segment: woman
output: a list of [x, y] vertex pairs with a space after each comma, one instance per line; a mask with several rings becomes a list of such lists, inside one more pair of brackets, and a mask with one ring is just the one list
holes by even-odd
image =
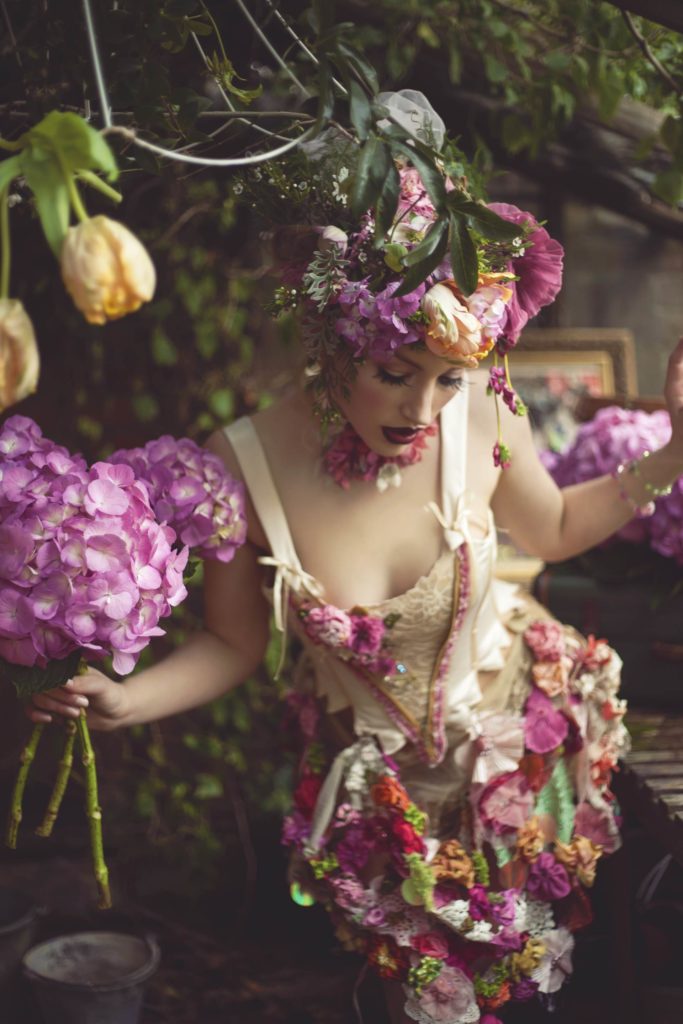
[[[492, 517], [520, 548], [549, 562], [571, 557], [616, 532], [683, 472], [683, 341], [672, 354], [665, 386], [673, 433], [665, 448], [615, 474], [559, 491], [536, 458], [527, 419], [504, 413], [512, 460], [501, 442], [499, 412], [487, 393], [493, 390], [514, 411], [521, 411], [507, 376], [471, 369], [510, 324], [522, 274], [492, 272], [468, 300], [439, 269], [404, 305], [396, 305], [395, 282], [369, 285], [367, 219], [355, 233], [327, 229], [304, 268], [291, 267], [286, 280], [313, 293], [326, 259], [336, 287], [317, 307], [336, 333], [334, 343], [315, 352], [318, 390], [300, 388], [276, 405], [213, 436], [208, 445], [247, 486], [248, 540], [229, 565], [210, 561], [205, 568], [205, 628], [168, 659], [119, 685], [94, 670], [34, 699], [29, 714], [34, 723], [87, 708], [91, 728], [112, 729], [166, 717], [216, 698], [248, 677], [264, 656], [271, 605], [279, 630], [295, 632], [303, 648], [293, 678], [291, 701], [302, 728], [301, 776], [283, 838], [292, 849], [291, 874], [293, 898], [324, 903], [346, 945], [363, 951], [385, 981], [393, 1021], [494, 1023], [498, 1007], [539, 994], [547, 1002], [571, 972], [572, 933], [590, 918], [585, 890], [592, 884], [596, 861], [619, 845], [609, 785], [610, 770], [627, 742], [617, 695], [619, 661], [603, 641], [585, 640], [555, 623], [537, 606], [491, 579], [496, 544]], [[408, 252], [434, 212], [412, 169], [403, 168], [399, 218]], [[542, 248], [541, 228], [525, 213], [517, 223]], [[341, 419], [322, 439], [320, 407]]]

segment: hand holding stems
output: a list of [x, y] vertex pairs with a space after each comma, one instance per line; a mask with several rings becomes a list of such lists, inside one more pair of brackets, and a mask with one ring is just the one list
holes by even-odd
[[56, 715], [75, 722], [81, 713], [87, 709], [87, 723], [89, 728], [100, 731], [111, 731], [121, 724], [128, 707], [128, 694], [125, 686], [115, 682], [98, 670], [88, 666], [85, 671], [67, 682], [62, 686], [33, 695], [31, 701], [26, 707], [26, 714], [34, 724], [51, 722]]
[[[7, 844], [15, 849], [22, 813], [21, 804], [29, 768], [33, 760], [45, 723], [52, 720], [50, 714], [37, 709], [36, 705], [50, 707], [66, 718], [64, 745], [55, 782], [44, 818], [36, 831], [39, 836], [49, 836], [58, 813], [72, 767], [74, 741], [78, 737], [86, 782], [86, 810], [88, 818], [94, 871], [100, 895], [99, 909], [111, 908], [108, 871], [104, 858], [101, 822], [101, 809], [99, 805], [94, 751], [91, 744], [85, 710], [88, 700], [82, 694], [74, 693], [80, 678], [94, 677], [84, 684], [88, 690], [97, 692], [118, 686], [100, 673], [90, 669], [83, 662], [79, 675], [61, 687], [34, 696], [27, 710], [28, 717], [35, 723], [31, 736], [21, 756], [21, 765], [13, 791], [7, 833]], [[114, 694], [110, 692], [108, 705], [110, 712], [116, 705]], [[103, 703], [107, 707], [106, 697]]]

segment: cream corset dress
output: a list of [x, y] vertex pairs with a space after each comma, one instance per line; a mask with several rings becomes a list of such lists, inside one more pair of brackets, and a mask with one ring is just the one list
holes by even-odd
[[493, 577], [496, 543], [492, 516], [466, 493], [467, 390], [441, 410], [441, 502], [431, 508], [443, 528], [443, 551], [429, 572], [405, 593], [374, 605], [342, 609], [327, 603], [323, 586], [300, 563], [262, 445], [250, 420], [241, 419], [226, 429], [270, 546], [270, 554], [259, 559], [274, 573], [269, 593], [278, 630], [295, 634], [303, 648], [292, 677], [290, 704], [298, 714], [303, 748], [292, 812], [285, 820], [282, 840], [290, 847], [293, 894], [299, 901], [317, 899], [328, 909], [342, 942], [366, 955], [374, 970], [403, 984], [406, 1015], [422, 1024], [471, 1024], [509, 1001], [551, 997], [571, 971], [572, 932], [589, 918], [585, 889], [592, 884], [596, 860], [619, 845], [609, 774], [624, 746], [623, 703], [617, 699], [620, 659], [601, 641], [585, 641]]

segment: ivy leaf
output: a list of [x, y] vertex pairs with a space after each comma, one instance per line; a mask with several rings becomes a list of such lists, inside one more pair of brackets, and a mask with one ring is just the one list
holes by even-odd
[[419, 263], [411, 267], [405, 275], [400, 286], [394, 293], [394, 297], [399, 297], [408, 294], [417, 288], [441, 263], [446, 253], [448, 241], [448, 235], [445, 230], [433, 253]]
[[0, 657], [0, 677], [14, 685], [20, 700], [27, 700], [34, 694], [61, 686], [68, 680], [76, 675], [82, 654], [81, 649], [77, 649], [63, 659], [50, 660], [45, 667], [16, 665]]
[[386, 144], [375, 136], [371, 136], [362, 147], [357, 167], [351, 199], [351, 213], [358, 218], [377, 201], [380, 195], [391, 164], [390, 154]]
[[478, 281], [478, 260], [476, 248], [467, 228], [464, 218], [452, 213], [450, 221], [451, 264], [455, 280], [465, 296], [469, 295], [476, 289]]

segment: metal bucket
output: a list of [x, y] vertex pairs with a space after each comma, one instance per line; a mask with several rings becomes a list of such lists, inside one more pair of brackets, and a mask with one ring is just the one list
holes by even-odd
[[113, 932], [84, 932], [55, 938], [37, 945], [27, 953], [23, 960], [23, 970], [30, 983], [46, 1024], [137, 1024], [140, 1014], [145, 984], [158, 967], [160, 956], [158, 946], [153, 938]]
[[28, 896], [17, 890], [2, 887], [0, 891], [0, 986], [4, 986], [11, 978], [19, 966], [25, 952], [30, 946], [33, 939], [38, 911]]

